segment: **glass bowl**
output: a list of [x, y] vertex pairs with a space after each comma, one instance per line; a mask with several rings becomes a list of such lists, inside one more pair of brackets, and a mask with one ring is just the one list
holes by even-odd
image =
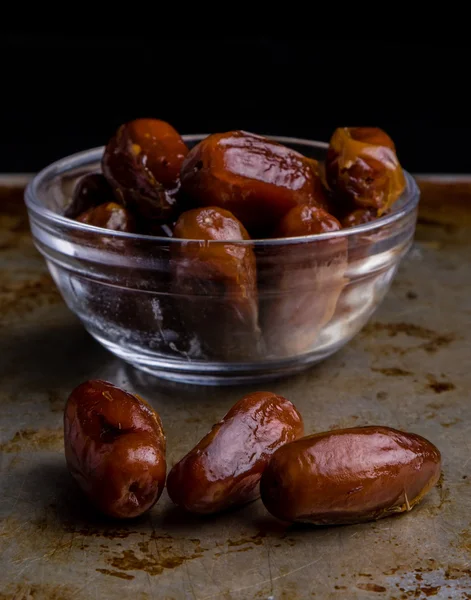
[[[44, 256], [51, 274], [67, 305], [80, 319], [90, 334], [112, 353], [140, 369], [168, 380], [201, 384], [218, 384], [259, 381], [276, 378], [302, 370], [336, 352], [357, 334], [378, 307], [388, 290], [400, 262], [412, 244], [416, 225], [419, 191], [412, 177], [406, 172], [406, 189], [391, 213], [371, 223], [332, 233], [293, 238], [233, 242], [191, 241], [109, 231], [66, 218], [62, 214], [70, 200], [75, 181], [83, 174], [100, 170], [103, 147], [76, 154], [55, 162], [36, 175], [27, 188], [25, 195], [32, 234], [37, 248]], [[258, 298], [244, 287], [211, 280], [207, 270], [192, 267], [182, 248], [191, 243], [196, 255], [210, 244], [223, 244], [230, 254], [256, 256]], [[316, 159], [324, 159], [327, 144], [301, 139], [274, 137], [272, 138]], [[183, 137], [190, 147], [206, 135], [188, 135]]]

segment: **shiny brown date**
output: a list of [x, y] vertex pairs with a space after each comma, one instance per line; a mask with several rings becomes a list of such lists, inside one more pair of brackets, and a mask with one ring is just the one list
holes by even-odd
[[261, 479], [261, 496], [266, 507], [275, 517], [288, 522], [298, 521], [322, 525], [355, 523], [378, 519], [409, 510], [438, 482], [441, 468], [441, 458], [439, 450], [429, 441], [418, 435], [380, 426], [369, 426], [327, 432], [309, 436], [283, 446], [273, 456]]
[[136, 212], [145, 221], [164, 221], [174, 212], [176, 195], [180, 186], [180, 169], [188, 149], [178, 132], [166, 122], [155, 119], [137, 119], [121, 126], [106, 146], [102, 161], [102, 169], [118, 200]]
[[321, 184], [310, 160], [292, 149], [258, 135], [240, 131], [223, 133], [210, 135], [191, 150], [183, 163], [181, 175], [182, 187], [185, 193], [199, 206], [219, 206], [230, 211], [240, 220], [253, 236], [270, 233], [282, 217], [293, 207], [301, 203], [315, 203], [317, 197], [319, 201]]
[[132, 233], [136, 231], [136, 227], [134, 218], [130, 212], [121, 205], [114, 202], [110, 202], [89, 209], [77, 217], [77, 221], [98, 227], [115, 231], [127, 232]]
[[[172, 245], [172, 288], [175, 293], [184, 328], [188, 332], [195, 333], [204, 354], [217, 360], [234, 360], [245, 359], [257, 352], [259, 342], [257, 276], [254, 251], [250, 245], [230, 245], [230, 241], [242, 241], [250, 239], [246, 229], [234, 215], [225, 209], [213, 207], [189, 210], [180, 216], [174, 228], [174, 238], [184, 238], [189, 242]], [[208, 302], [208, 297], [212, 298], [212, 302]]]
[[115, 518], [131, 518], [140, 515], [152, 507], [163, 491], [166, 473], [166, 462], [165, 455], [166, 443], [160, 418], [156, 412], [140, 398], [104, 381], [95, 380], [83, 383], [73, 390], [66, 404], [64, 416], [64, 431], [65, 453], [68, 468], [80, 487], [90, 500], [101, 512]]
[[64, 215], [69, 218], [75, 218], [86, 211], [101, 204], [116, 201], [112, 189], [104, 176], [100, 173], [90, 173], [80, 177], [74, 188], [71, 204], [65, 210]]
[[336, 129], [331, 139], [325, 163], [325, 171], [328, 184], [336, 198], [338, 203], [355, 208], [371, 208], [376, 210], [378, 215], [382, 214], [392, 206], [402, 193], [405, 187], [405, 178], [400, 164], [397, 157], [394, 144], [389, 136], [382, 129], [366, 127], [344, 127]]
[[215, 424], [209, 433], [182, 459], [170, 470], [167, 482], [167, 490], [172, 501], [179, 506], [191, 512], [205, 514], [214, 513], [249, 502], [259, 496], [259, 483], [261, 475], [270, 457], [277, 448], [304, 435], [302, 418], [293, 404], [286, 399], [269, 392], [257, 392], [244, 397], [234, 405], [219, 423]]
[[275, 232], [275, 237], [293, 237], [333, 232], [341, 229], [341, 224], [335, 217], [319, 206], [302, 204], [291, 209], [280, 222]]
[[[311, 351], [323, 326], [327, 324], [334, 314], [340, 295], [346, 284], [345, 273], [347, 265], [347, 241], [341, 237], [336, 239], [324, 240], [315, 239], [270, 247], [259, 251], [257, 256], [258, 278], [260, 294], [260, 321], [267, 354], [271, 357], [292, 357]], [[281, 221], [274, 233], [275, 237], [295, 237], [334, 232], [340, 230], [341, 226], [338, 220], [321, 208], [304, 204], [295, 207], [289, 211]], [[264, 289], [276, 289], [277, 293], [263, 294]], [[280, 269], [282, 263], [284, 268]]]
[[[83, 223], [104, 229], [103, 234], [98, 234], [93, 231], [82, 231], [75, 234], [76, 239], [80, 239], [81, 243], [107, 251], [132, 254], [133, 250], [132, 241], [108, 234], [106, 230], [129, 233], [133, 233], [137, 232], [134, 216], [123, 206], [114, 202], [110, 202], [89, 209], [75, 219]], [[91, 281], [85, 282], [84, 280], [84, 285], [91, 286]], [[112, 295], [116, 296], [113, 291]]]

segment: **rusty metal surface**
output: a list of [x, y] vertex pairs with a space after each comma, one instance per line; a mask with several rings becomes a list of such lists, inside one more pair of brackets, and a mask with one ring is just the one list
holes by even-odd
[[285, 527], [270, 517], [259, 501], [233, 513], [204, 519], [183, 515], [171, 506], [166, 494], [146, 517], [129, 524], [104, 521], [88, 510], [65, 469], [62, 438], [62, 409], [69, 391], [85, 378], [102, 377], [142, 394], [160, 411], [167, 432], [170, 466], [192, 447], [241, 395], [254, 387], [213, 389], [160, 384], [119, 362], [94, 342], [64, 305], [29, 237], [21, 190], [0, 190], [0, 600], [123, 599], [201, 600], [218, 599], [346, 599], [471, 598], [471, 408], [469, 404], [471, 319], [471, 180], [422, 181], [423, 197], [416, 244], [402, 265], [388, 297], [365, 329], [341, 352], [303, 374], [269, 386], [292, 400], [303, 414], [308, 432], [362, 424], [384, 424], [420, 433], [438, 445], [444, 458], [444, 480], [423, 502], [408, 514], [364, 525], [330, 528]]

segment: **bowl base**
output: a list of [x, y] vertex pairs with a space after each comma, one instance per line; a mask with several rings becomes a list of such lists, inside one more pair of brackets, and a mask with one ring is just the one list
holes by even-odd
[[254, 384], [269, 381], [275, 381], [301, 372], [318, 362], [318, 360], [311, 363], [290, 368], [275, 371], [240, 374], [229, 371], [219, 374], [209, 374], [198, 372], [191, 373], [187, 372], [177, 372], [151, 367], [137, 363], [129, 363], [135, 368], [153, 376], [168, 381], [179, 383], [206, 386], [226, 386], [250, 384]]
[[89, 330], [92, 336], [102, 345], [116, 356], [141, 371], [163, 380], [180, 383], [205, 386], [218, 386], [252, 384], [280, 379], [302, 372], [336, 352], [344, 345], [343, 343], [297, 357], [278, 360], [269, 360], [257, 363], [225, 363], [192, 361], [184, 362], [165, 358], [152, 354], [146, 354], [134, 351], [121, 345], [117, 345]]

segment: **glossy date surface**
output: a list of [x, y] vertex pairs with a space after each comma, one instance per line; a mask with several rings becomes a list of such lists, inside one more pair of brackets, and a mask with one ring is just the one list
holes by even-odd
[[[216, 207], [208, 207], [187, 211], [180, 216], [174, 228], [174, 238], [183, 238], [189, 241], [172, 245], [172, 291], [178, 295], [177, 301], [184, 326], [187, 331], [195, 333], [205, 354], [219, 358], [236, 359], [256, 351], [259, 338], [257, 276], [255, 254], [250, 244], [233, 245], [231, 241], [246, 241], [251, 240], [245, 228], [235, 216], [227, 210]], [[212, 297], [218, 302], [217, 306], [207, 302], [207, 297]]]
[[397, 157], [394, 144], [389, 136], [379, 128], [342, 127], [335, 130], [330, 142], [325, 164], [327, 182], [337, 201], [344, 208], [373, 208], [379, 216], [389, 209], [400, 196], [405, 189], [405, 179], [401, 166]]
[[293, 237], [316, 234], [327, 233], [340, 230], [342, 227], [339, 221], [332, 215], [322, 208], [314, 205], [312, 206], [303, 204], [297, 206], [290, 210], [280, 222], [275, 232], [275, 237]]
[[281, 396], [268, 392], [257, 392], [246, 396], [236, 403], [229, 411], [193, 449], [172, 468], [168, 476], [167, 489], [171, 499], [176, 504], [191, 512], [209, 514], [246, 503], [258, 497], [260, 477], [271, 455], [283, 444], [296, 439], [304, 434], [302, 418], [293, 404]]
[[178, 132], [170, 125], [164, 121], [153, 119], [137, 119], [122, 125], [108, 143], [105, 149], [102, 161], [102, 170], [118, 200], [133, 210], [144, 221], [164, 221], [175, 212], [175, 197], [180, 187], [180, 169], [188, 149]]
[[136, 231], [136, 225], [133, 215], [124, 207], [114, 202], [110, 202], [89, 209], [77, 217], [76, 220], [83, 223], [110, 230], [132, 233]]
[[75, 218], [92, 208], [110, 202], [115, 202], [115, 198], [112, 189], [103, 174], [99, 173], [89, 173], [79, 178], [75, 185], [71, 202], [65, 211], [64, 216], [71, 218]]
[[380, 426], [369, 426], [327, 432], [311, 435], [284, 446], [275, 453], [263, 475], [261, 483], [261, 495], [266, 508], [279, 519], [290, 522], [297, 521], [323, 525], [353, 523], [373, 520], [409, 510], [436, 484], [440, 476], [441, 462], [440, 452], [431, 442], [418, 435]]
[[142, 399], [119, 388], [106, 381], [92, 380], [83, 383], [73, 390], [66, 404], [64, 415], [64, 432], [65, 454], [68, 468], [82, 490], [93, 504], [106, 515], [117, 518], [133, 518], [149, 510], [158, 499], [164, 488], [166, 473], [166, 442], [160, 418], [156, 412]]
[[219, 206], [232, 212], [244, 225], [253, 237], [270, 231], [283, 216], [293, 207], [301, 203], [314, 203], [321, 200], [322, 188], [316, 170], [317, 161], [312, 161], [290, 148], [264, 137], [243, 131], [233, 131], [210, 135], [191, 150], [184, 162], [181, 174], [182, 188], [188, 196], [198, 206]]

